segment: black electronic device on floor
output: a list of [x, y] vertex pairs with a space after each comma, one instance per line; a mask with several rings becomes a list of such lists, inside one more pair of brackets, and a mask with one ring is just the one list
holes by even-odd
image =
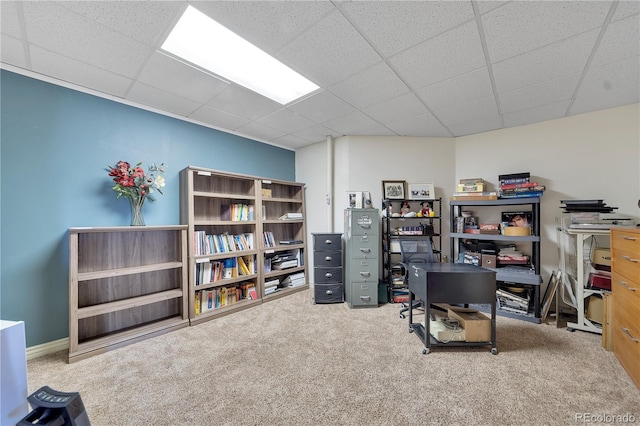
[[57, 391], [52, 389], [47, 386], [44, 386], [26, 398], [32, 407], [31, 412], [16, 424], [16, 426], [35, 425], [62, 426], [90, 426], [90, 422], [79, 393], [75, 392], [70, 393]]

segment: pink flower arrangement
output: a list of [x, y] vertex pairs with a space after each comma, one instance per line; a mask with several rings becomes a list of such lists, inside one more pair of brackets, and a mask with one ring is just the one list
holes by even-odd
[[165, 185], [164, 172], [163, 164], [158, 165], [152, 164], [148, 169], [148, 174], [143, 170], [141, 161], [133, 167], [127, 162], [119, 160], [115, 166], [110, 166], [106, 169], [116, 184], [111, 188], [118, 193], [117, 198], [124, 196], [130, 199], [131, 201], [142, 205], [147, 198], [151, 201], [156, 201], [152, 194], [156, 191], [162, 195], [162, 189]]

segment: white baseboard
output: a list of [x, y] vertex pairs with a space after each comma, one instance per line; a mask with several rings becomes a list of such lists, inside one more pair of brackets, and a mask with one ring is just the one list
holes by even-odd
[[30, 347], [26, 349], [26, 356], [28, 360], [36, 358], [53, 353], [63, 350], [67, 350], [69, 347], [69, 337], [61, 339], [34, 346]]

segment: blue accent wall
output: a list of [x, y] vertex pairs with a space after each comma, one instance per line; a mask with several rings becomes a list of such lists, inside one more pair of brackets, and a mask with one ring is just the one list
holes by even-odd
[[68, 337], [68, 227], [128, 226], [131, 218], [127, 199], [116, 199], [111, 179], [104, 169], [122, 159], [131, 163], [143, 162], [144, 170], [152, 163], [165, 163], [166, 188], [154, 203], [145, 202], [144, 215], [146, 225], [164, 225], [179, 224], [179, 171], [190, 165], [291, 181], [295, 180], [295, 152], [90, 95], [7, 71], [0, 70], [1, 102], [1, 234], [0, 319], [25, 321], [27, 347]]

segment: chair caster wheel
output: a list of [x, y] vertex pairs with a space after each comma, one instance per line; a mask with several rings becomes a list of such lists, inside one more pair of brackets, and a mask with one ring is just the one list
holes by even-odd
[[422, 354], [425, 355], [429, 353], [429, 349], [428, 348], [424, 348], [422, 351]]
[[491, 354], [496, 355], [497, 355], [498, 351], [497, 348], [492, 348], [491, 350]]
[[405, 315], [403, 314], [399, 314], [400, 318], [403, 319], [405, 318]]

